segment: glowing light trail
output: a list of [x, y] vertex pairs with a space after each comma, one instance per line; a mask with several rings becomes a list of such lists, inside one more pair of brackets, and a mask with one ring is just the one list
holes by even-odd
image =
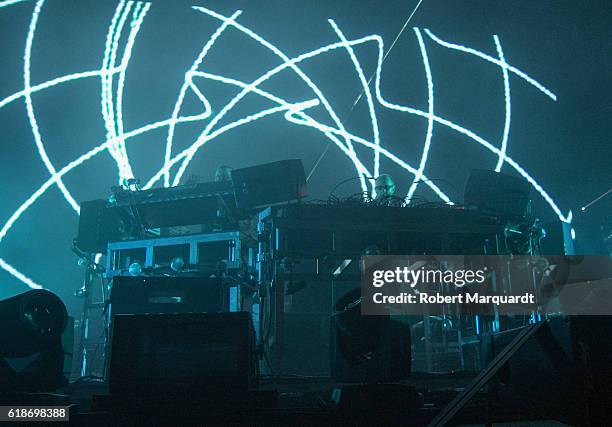
[[421, 53], [427, 81], [428, 95], [428, 119], [425, 143], [421, 157], [421, 161], [417, 172], [414, 177], [411, 185], [405, 199], [408, 204], [410, 202], [419, 182], [422, 180], [431, 143], [433, 130], [434, 100], [433, 80], [432, 78], [429, 60], [427, 55], [427, 51], [424, 44], [422, 36], [418, 28], [414, 28]]
[[[40, 12], [45, 0], [39, 0], [36, 4], [31, 20], [27, 37], [24, 58], [24, 94], [27, 113], [32, 130], [38, 152], [43, 162], [49, 173], [53, 175], [56, 171], [49, 158], [44, 147], [34, 112], [31, 95], [30, 80], [30, 62], [32, 45], [35, 31], [38, 21]], [[79, 206], [61, 180], [57, 180], [57, 184], [67, 201], [78, 214], [79, 210]]]
[[508, 69], [508, 65], [505, 60], [501, 44], [497, 35], [493, 36], [501, 64], [502, 73], [504, 84], [505, 115], [505, 119], [500, 154], [495, 169], [496, 172], [500, 172], [504, 162], [506, 153], [509, 132], [511, 119], [511, 104]]
[[[127, 16], [124, 10], [125, 1], [120, 1], [116, 9], [107, 34], [102, 69], [107, 69], [115, 65], [116, 50], [119, 37]], [[115, 137], [115, 131], [113, 107], [112, 96], [112, 88], [113, 76], [108, 74], [101, 77], [101, 101], [102, 115], [106, 131], [107, 140]], [[107, 149], [117, 163], [120, 183], [124, 177], [130, 174], [126, 169], [125, 162], [121, 152], [115, 145], [111, 145]], [[129, 13], [133, 2], [129, 1], [125, 10]], [[117, 31], [116, 27], [118, 23], [119, 27]]]
[[[475, 49], [456, 44], [450, 43], [442, 40], [435, 35], [428, 29], [424, 29], [425, 33], [434, 41], [442, 46], [446, 47], [453, 50], [456, 50], [474, 55], [504, 68], [504, 63], [501, 61]], [[555, 101], [557, 100], [557, 96], [548, 89], [525, 73], [513, 66], [506, 64], [508, 70], [520, 77], [537, 88], [550, 98]]]
[[0, 267], [28, 286], [33, 289], [40, 289], [43, 287], [38, 284], [17, 270], [1, 258], [0, 259]]
[[[508, 70], [520, 77], [556, 101], [556, 95], [523, 72], [507, 63], [498, 37], [493, 35], [499, 60], [474, 49], [441, 40], [427, 29], [423, 29], [433, 41], [444, 47], [477, 56], [500, 67], [504, 81], [505, 117], [501, 148], [497, 148], [473, 132], [447, 119], [435, 116], [433, 84], [427, 52], [419, 28], [414, 29], [422, 56], [428, 87], [428, 112], [386, 101], [381, 95], [380, 86], [384, 48], [382, 39], [375, 35], [348, 41], [333, 20], [329, 20], [340, 41], [290, 59], [276, 47], [254, 32], [235, 21], [241, 12], [226, 17], [203, 7], [193, 8], [221, 21], [221, 25], [213, 34], [187, 72], [170, 119], [150, 124], [124, 133], [122, 105], [125, 76], [136, 37], [151, 3], [119, 1], [109, 28], [106, 40], [102, 69], [66, 75], [35, 85], [30, 84], [30, 60], [34, 34], [44, 0], [39, 0], [35, 6], [29, 28], [24, 56], [24, 89], [0, 100], [0, 109], [23, 96], [39, 154], [51, 176], [10, 217], [0, 230], [0, 242], [24, 212], [53, 185], [57, 185], [69, 204], [78, 212], [78, 206], [62, 182], [60, 177], [106, 149], [116, 161], [120, 179], [133, 176], [126, 149], [125, 142], [132, 137], [168, 125], [164, 163], [161, 169], [150, 179], [145, 188], [149, 188], [163, 176], [166, 187], [170, 184], [170, 167], [182, 162], [172, 183], [176, 185], [198, 149], [224, 132], [276, 113], [283, 112], [286, 120], [295, 125], [310, 127], [319, 131], [337, 145], [353, 163], [357, 171], [363, 191], [367, 191], [366, 178], [379, 175], [380, 155], [384, 156], [414, 175], [407, 199], [413, 194], [419, 182], [424, 181], [443, 201], [452, 204], [449, 198], [425, 176], [424, 172], [432, 138], [434, 122], [454, 130], [483, 146], [497, 156], [496, 172], [506, 163], [527, 180], [542, 196], [562, 221], [571, 222], [572, 212], [565, 217], [544, 189], [506, 153], [511, 115], [511, 102]], [[33, 108], [31, 94], [59, 84], [88, 77], [99, 77], [101, 81], [101, 99], [102, 113], [108, 140], [56, 171], [46, 153]], [[373, 134], [373, 143], [348, 132], [321, 91], [299, 67], [298, 63], [338, 48], [346, 49], [354, 66], [367, 99]], [[375, 98], [383, 107], [423, 117], [428, 123], [424, 147], [417, 170], [381, 146], [377, 119], [372, 95], [353, 46], [374, 41], [378, 46], [378, 59], [375, 77]], [[248, 84], [226, 77], [198, 71], [198, 67], [219, 37], [230, 25], [277, 55], [284, 62]], [[172, 150], [174, 131], [178, 123], [196, 121], [210, 117], [212, 109], [209, 101], [193, 82], [193, 77], [205, 78], [236, 86], [242, 89], [208, 124], [202, 133], [190, 147], [173, 157]], [[285, 69], [292, 69], [316, 95], [314, 100], [292, 103], [258, 88], [260, 84]], [[265, 97], [279, 105], [242, 118], [213, 130], [215, 125], [249, 92]], [[180, 117], [179, 112], [188, 89], [192, 90], [203, 105], [203, 113], [192, 116]], [[355, 153], [352, 143], [357, 143], [374, 150], [374, 175], [370, 173]], [[320, 104], [325, 108], [335, 126], [329, 126], [315, 120], [303, 111]], [[37, 288], [41, 286], [0, 258], [0, 267], [30, 287]], [[120, 66], [115, 65], [121, 34], [134, 5], [130, 27]], [[115, 103], [113, 91], [113, 77], [119, 73]], [[24, 0], [8, 0], [0, 3], [1, 8]]]
[[[314, 92], [336, 125], [343, 133], [342, 135], [351, 154], [351, 158], [356, 166], [363, 192], [367, 191], [367, 187], [363, 172], [357, 165], [358, 160], [343, 125], [325, 97], [318, 87], [306, 76], [298, 66], [276, 47], [249, 29], [230, 19], [211, 10], [201, 7], [193, 7], [193, 8], [204, 13], [223, 21], [247, 35], [267, 48], [284, 61], [284, 64], [277, 67], [278, 71], [273, 70], [267, 73], [252, 83], [252, 86], [256, 86], [281, 70], [285, 68], [290, 67]], [[201, 137], [208, 133], [213, 126], [241, 99], [251, 90], [245, 89], [227, 104], [211, 121], [204, 131]], [[191, 152], [183, 162], [174, 180], [174, 186], [178, 183], [188, 164], [195, 152]]]
[[18, 3], [23, 2], [28, 0], [3, 0], [5, 1], [0, 1], [0, 8], [1, 8], [12, 5]]
[[136, 7], [133, 13], [133, 19], [130, 28], [131, 28], [127, 43], [124, 50], [124, 55], [121, 62], [121, 71], [118, 77], [116, 109], [117, 134], [118, 138], [117, 145], [123, 159], [125, 159], [125, 167], [124, 178], [133, 178], [134, 176], [130, 166], [126, 149], [124, 137], [123, 114], [123, 96], [126, 70], [130, 60], [135, 39], [141, 27], [143, 20], [151, 5], [150, 3], [144, 4], [137, 2]]
[[[98, 77], [119, 72], [121, 70], [118, 67], [106, 70], [97, 70], [75, 73], [59, 77], [30, 87], [30, 88], [27, 92], [31, 94], [57, 85], [63, 83], [89, 77]], [[26, 90], [21, 90], [1, 100], [0, 101], [0, 109], [26, 95]]]
[[[296, 111], [287, 107], [288, 113], [285, 114], [285, 118], [292, 123], [302, 126], [309, 126], [324, 133], [329, 138], [349, 157], [348, 149], [333, 135], [341, 136], [341, 132], [337, 129], [332, 127], [326, 126], [312, 118], [302, 111]], [[411, 173], [416, 174], [417, 170], [390, 153], [386, 150], [381, 148], [379, 144], [373, 143], [352, 134], [348, 133], [349, 138], [353, 141], [372, 149], [379, 149], [380, 152], [392, 161]], [[248, 84], [234, 79], [230, 79], [225, 77], [203, 72], [195, 72], [193, 76], [197, 76], [237, 86], [244, 88], [248, 87]], [[258, 88], [254, 88], [253, 92], [281, 105], [289, 105], [286, 101]], [[433, 182], [427, 181], [424, 183], [431, 188], [442, 200], [451, 204], [450, 200]], [[427, 180], [426, 176], [422, 175], [423, 179]], [[302, 117], [296, 120], [295, 116]]]
[[[374, 178], [379, 177], [380, 161], [380, 153], [378, 147], [380, 146], [379, 129], [371, 93], [369, 86], [364, 74], [361, 66], [353, 50], [344, 35], [336, 24], [331, 18], [328, 21], [340, 39], [343, 45], [346, 49], [355, 68], [363, 88], [363, 93], [365, 94], [372, 126], [374, 143], [375, 144], [374, 153]], [[373, 190], [373, 197], [376, 197], [375, 188]]]
[[[204, 119], [210, 116], [212, 110], [208, 101], [201, 93], [193, 83], [192, 78], [194, 73], [200, 65], [210, 49], [214, 44], [217, 39], [227, 27], [229, 23], [234, 21], [242, 12], [237, 10], [229, 19], [223, 22], [221, 26], [217, 29], [206, 43], [198, 56], [185, 76], [184, 82], [180, 90], [179, 96], [175, 104], [172, 115], [172, 120], [178, 117], [188, 87], [194, 91], [204, 106], [204, 112], [199, 116], [193, 116]], [[172, 150], [172, 146], [175, 128], [174, 122], [169, 126], [168, 131], [164, 161], [164, 186], [168, 187], [170, 184], [170, 169], [166, 167], [170, 161]]]

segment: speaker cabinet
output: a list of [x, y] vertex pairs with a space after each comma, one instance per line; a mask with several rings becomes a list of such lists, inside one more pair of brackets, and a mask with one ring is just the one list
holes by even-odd
[[177, 395], [194, 395], [222, 391], [244, 392], [256, 384], [258, 374], [254, 336], [250, 313], [244, 312], [224, 313], [133, 315], [116, 315], [112, 326], [112, 342], [109, 372], [109, 390], [112, 395], [144, 396], [172, 394]]
[[[493, 412], [497, 421], [516, 419], [518, 413], [521, 419], [553, 419], [573, 425], [599, 425], [597, 420], [610, 419], [609, 411], [612, 370], [609, 363], [612, 346], [610, 335], [611, 319], [603, 316], [569, 316], [549, 319], [538, 332], [521, 347], [516, 352], [506, 364], [501, 367], [491, 385]], [[520, 332], [521, 327], [494, 335], [488, 357], [493, 357]]]

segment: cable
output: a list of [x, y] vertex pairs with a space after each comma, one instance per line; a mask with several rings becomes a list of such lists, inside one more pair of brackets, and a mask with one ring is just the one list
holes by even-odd
[[[360, 179], [360, 177], [352, 177], [347, 179], [346, 179], [337, 184], [330, 192], [329, 198], [332, 198], [330, 197], [335, 196], [334, 193], [340, 186], [348, 182]], [[375, 180], [375, 178], [364, 178], [370, 180]]]
[[[420, 6], [423, 0], [419, 0], [419, 1], [407, 19], [387, 51], [383, 57], [380, 66], [381, 67], [392, 50], [401, 35], [407, 27], [410, 21]], [[309, 173], [306, 178], [307, 183], [311, 177], [333, 143], [328, 142], [323, 151], [317, 160]], [[365, 91], [365, 88], [361, 90], [361, 91], [355, 100], [352, 106], [347, 115], [347, 121], [354, 109], [362, 97]], [[368, 88], [372, 80], [376, 76], [376, 72], [374, 72], [367, 81], [367, 86]]]

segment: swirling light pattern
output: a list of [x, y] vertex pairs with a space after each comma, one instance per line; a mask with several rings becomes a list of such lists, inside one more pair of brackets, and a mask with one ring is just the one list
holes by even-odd
[[[419, 183], [423, 183], [446, 204], [453, 204], [449, 197], [425, 175], [429, 151], [433, 140], [434, 123], [450, 128], [484, 147], [497, 157], [495, 168], [498, 173], [505, 164], [511, 167], [534, 187], [563, 222], [571, 222], [571, 211], [565, 216], [546, 191], [517, 162], [507, 155], [511, 116], [510, 72], [533, 86], [553, 101], [557, 99], [555, 94], [527, 74], [506, 62], [499, 37], [493, 36], [498, 59], [469, 47], [444, 41], [427, 29], [422, 30], [434, 43], [451, 50], [475, 56], [500, 68], [504, 86], [505, 116], [500, 148], [464, 127], [434, 113], [434, 85], [425, 41], [420, 28], [413, 28], [419, 47], [427, 83], [427, 111], [390, 102], [383, 98], [380, 90], [384, 48], [383, 38], [375, 34], [357, 39], [348, 39], [332, 18], [328, 22], [339, 40], [309, 52], [290, 58], [274, 45], [236, 20], [242, 12], [238, 11], [227, 17], [204, 7], [193, 7], [194, 13], [201, 13], [220, 21], [220, 25], [204, 44], [185, 76], [170, 118], [128, 131], [124, 129], [123, 104], [126, 73], [137, 37], [152, 3], [120, 0], [110, 21], [100, 69], [74, 73], [32, 85], [30, 72], [32, 45], [45, 0], [37, 0], [34, 6], [26, 38], [23, 70], [24, 88], [0, 100], [0, 109], [11, 103], [23, 98], [37, 151], [50, 177], [13, 212], [0, 229], [0, 242], [24, 213], [52, 186], [57, 186], [70, 206], [79, 214], [79, 206], [62, 181], [62, 177], [95, 156], [106, 151], [116, 161], [119, 183], [134, 176], [126, 148], [126, 142], [134, 137], [159, 128], [167, 127], [166, 147], [162, 167], [147, 182], [144, 188], [150, 188], [161, 179], [164, 186], [177, 185], [199, 149], [220, 135], [273, 114], [282, 113], [287, 123], [316, 129], [340, 150], [354, 165], [363, 191], [368, 191], [368, 182], [380, 174], [380, 157], [385, 157], [412, 175], [412, 181], [405, 201], [409, 203]], [[38, 125], [31, 95], [57, 85], [91, 77], [101, 79], [100, 101], [102, 118], [106, 131], [106, 141], [58, 169], [51, 162], [46, 152], [41, 130]], [[372, 129], [372, 140], [348, 132], [325, 95], [300, 67], [301, 62], [339, 50], [347, 53], [364, 92]], [[251, 82], [245, 82], [226, 76], [209, 73], [201, 69], [206, 55], [229, 28], [255, 41], [278, 57], [281, 63]], [[377, 106], [410, 114], [427, 119], [427, 129], [418, 167], [414, 167], [395, 155], [382, 145], [376, 111]], [[313, 98], [292, 102], [260, 88], [265, 81], [286, 69], [294, 73], [312, 90]], [[238, 89], [238, 94], [213, 116], [210, 101], [194, 82], [196, 78], [219, 82]], [[219, 127], [217, 123], [249, 93], [271, 100], [276, 106], [249, 115]], [[209, 120], [202, 132], [190, 146], [173, 156], [174, 131], [180, 123]], [[378, 55], [373, 94], [353, 47], [371, 42], [377, 46]], [[190, 116], [180, 116], [181, 108], [189, 90], [201, 101], [202, 113]], [[43, 287], [0, 257], [0, 267], [32, 289]], [[373, 150], [374, 160], [370, 170], [357, 155], [353, 144], [359, 144]], [[334, 125], [327, 125], [312, 118], [305, 111], [319, 105], [324, 108]], [[129, 32], [123, 43], [123, 55], [118, 62], [117, 56], [121, 46], [123, 30], [129, 19]], [[27, 0], [22, 0], [0, 1], [1, 9]], [[180, 165], [172, 178], [171, 171], [174, 165]]]

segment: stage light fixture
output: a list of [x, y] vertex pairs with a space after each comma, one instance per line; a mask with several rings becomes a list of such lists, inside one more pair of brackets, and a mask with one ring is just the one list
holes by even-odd
[[26, 292], [0, 302], [0, 345], [0, 357], [23, 357], [49, 348], [58, 342], [67, 324], [67, 312], [65, 306], [58, 296], [47, 290], [41, 289]]
[[411, 369], [411, 332], [408, 324], [393, 319], [388, 315], [367, 316], [361, 314], [361, 290], [357, 288], [347, 293], [336, 302], [331, 324], [331, 355], [332, 377], [342, 381], [374, 382], [403, 380], [409, 376]]
[[65, 305], [56, 295], [49, 291], [41, 289], [26, 292], [0, 302], [0, 372], [0, 392], [35, 391], [51, 391], [66, 383], [63, 373], [65, 352], [62, 346], [62, 335], [68, 323], [68, 317]]

